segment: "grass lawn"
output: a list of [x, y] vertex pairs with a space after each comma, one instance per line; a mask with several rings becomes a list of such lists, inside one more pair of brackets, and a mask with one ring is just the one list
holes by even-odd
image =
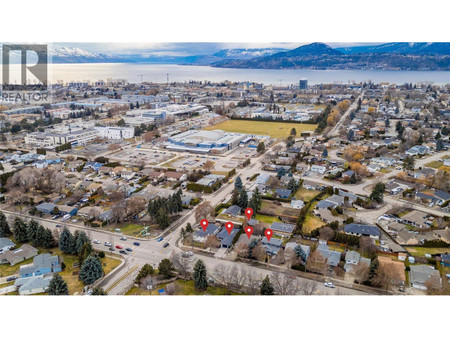
[[[194, 281], [175, 280], [175, 284], [176, 290], [174, 295], [235, 295], [237, 294], [227, 290], [226, 288], [222, 287], [209, 286], [205, 291], [199, 291], [195, 289], [194, 285]], [[158, 289], [164, 289], [166, 285], [162, 284], [155, 289], [151, 291], [151, 293], [147, 290], [135, 287], [134, 287], [127, 292], [126, 295], [158, 295]]]
[[310, 201], [321, 192], [319, 191], [314, 190], [310, 190], [303, 188], [299, 188], [295, 194], [295, 198], [298, 199], [302, 200], [306, 203]]
[[428, 167], [437, 169], [442, 166], [443, 166], [443, 162], [439, 161], [432, 161], [427, 163], [426, 162], [425, 166]]
[[418, 246], [416, 247], [411, 247], [405, 246], [406, 250], [411, 254], [417, 256], [425, 256], [425, 254], [434, 254], [445, 253], [450, 252], [450, 248], [430, 248]]
[[[73, 265], [74, 263], [78, 262], [78, 257], [74, 255], [63, 254], [59, 249], [55, 249], [51, 251], [53, 255], [56, 254], [63, 258], [66, 267], [64, 271], [60, 272], [60, 276], [61, 275], [68, 285], [69, 289], [69, 294], [80, 293], [85, 285], [78, 279], [79, 267], [74, 268]], [[116, 267], [120, 264], [120, 261], [116, 259], [108, 257], [104, 257], [106, 258], [101, 259], [103, 268], [105, 275], [112, 271]]]
[[272, 224], [274, 222], [279, 222], [279, 221], [278, 217], [274, 216], [270, 216], [266, 215], [256, 214], [254, 218], [263, 223]]
[[315, 216], [311, 213], [309, 212], [306, 216], [302, 226], [302, 229], [304, 233], [309, 233], [315, 229], [319, 228], [325, 225], [326, 223], [324, 222], [319, 218]]
[[115, 232], [116, 227], [117, 228], [121, 229], [122, 234], [126, 235], [127, 236], [137, 236], [145, 227], [145, 226], [137, 224], [130, 223], [123, 226], [115, 226], [109, 230]]
[[292, 128], [295, 128], [298, 136], [305, 131], [314, 131], [318, 125], [312, 124], [286, 123], [275, 122], [257, 121], [228, 120], [215, 125], [204, 128], [207, 130], [213, 130], [218, 129], [230, 132], [244, 133], [248, 134], [267, 135], [273, 138], [285, 138], [289, 136]]

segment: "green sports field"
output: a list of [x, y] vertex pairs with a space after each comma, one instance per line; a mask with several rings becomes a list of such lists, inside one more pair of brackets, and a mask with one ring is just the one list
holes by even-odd
[[287, 123], [275, 122], [257, 121], [235, 120], [228, 120], [215, 125], [204, 128], [207, 130], [213, 130], [218, 129], [230, 132], [245, 133], [259, 135], [267, 135], [273, 138], [285, 138], [289, 136], [292, 128], [295, 128], [298, 136], [305, 131], [314, 131], [318, 125], [314, 124]]

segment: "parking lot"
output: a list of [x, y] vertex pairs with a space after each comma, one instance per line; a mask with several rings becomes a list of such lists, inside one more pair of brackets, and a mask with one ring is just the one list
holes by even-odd
[[153, 150], [138, 148], [133, 148], [131, 149], [126, 149], [118, 152], [110, 156], [112, 160], [120, 161], [130, 163], [135, 163], [137, 164], [143, 162], [147, 164], [153, 165], [157, 165], [167, 161], [174, 157], [174, 156], [171, 152]]

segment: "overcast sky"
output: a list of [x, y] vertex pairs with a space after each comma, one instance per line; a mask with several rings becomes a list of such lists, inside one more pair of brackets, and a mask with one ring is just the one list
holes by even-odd
[[[201, 55], [212, 54], [223, 49], [236, 48], [281, 48], [292, 49], [308, 43], [282, 43], [284, 42], [276, 43], [212, 43], [208, 42], [202, 43], [194, 42], [192, 43], [56, 43], [52, 44], [53, 48], [58, 49], [62, 47], [73, 47], [80, 48], [87, 51], [96, 53], [117, 54], [142, 54], [165, 55], [179, 56], [194, 55]], [[328, 43], [333, 47], [339, 47], [363, 45], [376, 45], [376, 43]]]

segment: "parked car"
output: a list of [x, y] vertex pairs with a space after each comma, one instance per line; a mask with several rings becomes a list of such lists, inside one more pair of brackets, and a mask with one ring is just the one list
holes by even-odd
[[54, 220], [62, 216], [59, 214], [57, 214], [53, 216], [52, 219]]
[[115, 248], [120, 250], [124, 248], [123, 247], [119, 245], [116, 245]]
[[112, 247], [110, 247], [109, 249], [110, 251], [114, 251], [116, 250]]
[[130, 248], [126, 248], [126, 251], [130, 252], [134, 251]]
[[7, 278], [6, 277], [6, 282], [8, 282], [16, 280], [18, 278], [15, 276], [11, 276]]
[[59, 224], [58, 225], [57, 223], [56, 228], [61, 228], [63, 226]]
[[100, 241], [98, 240], [94, 240], [93, 243], [96, 244], [100, 244]]
[[68, 214], [64, 216], [63, 215], [62, 221], [64, 221], [68, 220], [71, 216], [72, 215]]
[[160, 242], [165, 238], [161, 237], [157, 239], [157, 242]]
[[325, 285], [327, 287], [331, 288], [335, 288], [335, 285], [331, 282], [325, 282], [324, 286]]
[[104, 245], [108, 247], [112, 247], [112, 243], [110, 242], [105, 242]]
[[123, 235], [120, 239], [120, 240], [125, 241], [128, 239], [124, 236]]
[[169, 246], [170, 245], [167, 241], [163, 246], [165, 248]]
[[140, 246], [140, 242], [134, 242], [132, 243], [136, 246]]
[[127, 255], [126, 254], [128, 253], [124, 250], [120, 250], [119, 253]]

